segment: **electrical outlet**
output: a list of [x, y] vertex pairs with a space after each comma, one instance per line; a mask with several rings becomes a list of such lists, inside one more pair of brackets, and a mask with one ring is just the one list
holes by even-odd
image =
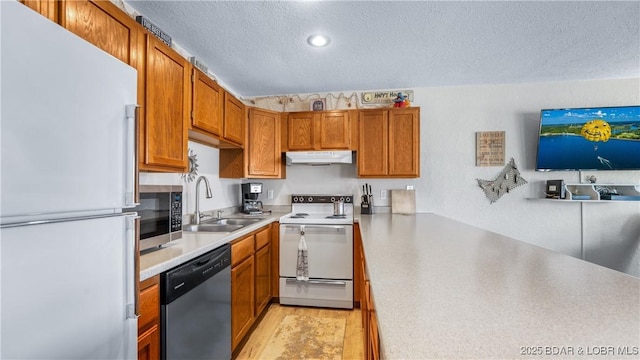
[[414, 190], [414, 186], [412, 185], [406, 185], [406, 190]]
[[269, 199], [273, 199], [274, 193], [272, 192], [274, 191], [270, 189], [270, 190], [267, 191], [267, 198]]
[[387, 199], [387, 190], [381, 190], [380, 195], [381, 200], [383, 200]]

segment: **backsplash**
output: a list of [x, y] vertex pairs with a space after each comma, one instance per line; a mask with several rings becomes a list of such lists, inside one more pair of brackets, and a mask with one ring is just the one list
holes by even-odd
[[155, 185], [164, 184], [181, 185], [184, 187], [183, 196], [183, 210], [184, 214], [192, 214], [195, 210], [195, 194], [196, 192], [195, 185], [198, 176], [205, 176], [209, 181], [213, 195], [210, 200], [205, 197], [206, 192], [203, 183], [201, 183], [200, 196], [200, 210], [206, 210], [223, 209], [238, 206], [240, 205], [240, 185], [242, 181], [239, 179], [221, 179], [219, 176], [219, 150], [214, 148], [189, 141], [188, 145], [194, 152], [197, 156], [198, 165], [198, 173], [193, 182], [187, 182], [179, 173], [160, 173], [140, 172], [139, 177], [140, 185]]

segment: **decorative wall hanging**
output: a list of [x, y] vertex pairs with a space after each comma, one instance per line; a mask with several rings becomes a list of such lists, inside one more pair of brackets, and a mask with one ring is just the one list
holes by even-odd
[[487, 198], [493, 203], [506, 193], [508, 193], [513, 189], [528, 182], [525, 179], [521, 177], [513, 158], [509, 162], [494, 180], [490, 180], [476, 179], [479, 185], [483, 190]]
[[505, 162], [504, 156], [505, 154], [505, 131], [490, 131], [488, 132], [476, 132], [476, 166], [503, 166]]
[[392, 105], [394, 104], [399, 95], [406, 98], [410, 102], [414, 101], [414, 90], [389, 90], [387, 91], [382, 91], [364, 92], [361, 94], [362, 100], [362, 105], [371, 105], [375, 104]]
[[180, 176], [188, 183], [194, 181], [198, 174], [198, 170], [197, 155], [192, 149], [188, 149], [188, 157], [189, 161], [188, 168], [188, 173], [184, 173]]
[[321, 111], [325, 110], [326, 106], [326, 100], [324, 99], [318, 99], [310, 101], [310, 110], [313, 111]]

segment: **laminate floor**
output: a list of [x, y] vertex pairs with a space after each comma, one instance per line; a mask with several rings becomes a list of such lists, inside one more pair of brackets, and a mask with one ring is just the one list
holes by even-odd
[[[261, 354], [266, 353], [273, 353], [268, 346], [275, 346], [271, 340], [272, 336], [277, 330], [287, 315], [292, 315], [303, 316], [321, 319], [323, 318], [344, 319], [346, 323], [343, 342], [342, 355], [342, 359], [347, 360], [364, 359], [363, 330], [361, 326], [361, 314], [360, 309], [347, 310], [337, 309], [311, 308], [292, 306], [282, 306], [278, 304], [271, 304], [267, 312], [249, 338], [238, 354], [236, 360], [252, 360], [256, 359], [265, 360], [271, 360]], [[297, 356], [288, 356], [293, 360], [297, 360], [302, 357]], [[291, 342], [300, 341], [300, 340], [292, 337]], [[322, 322], [313, 322], [321, 326]], [[314, 356], [308, 358], [318, 358]], [[280, 358], [287, 357], [282, 355]]]

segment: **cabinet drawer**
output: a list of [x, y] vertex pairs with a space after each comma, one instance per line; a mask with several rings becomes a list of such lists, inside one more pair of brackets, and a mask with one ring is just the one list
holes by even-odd
[[256, 243], [255, 246], [256, 250], [260, 249], [266, 245], [270, 243], [270, 234], [271, 226], [269, 226], [255, 234], [255, 239]]
[[254, 250], [254, 237], [255, 236], [251, 235], [235, 242], [231, 246], [231, 253], [232, 267], [236, 265], [249, 256], [253, 254]]

